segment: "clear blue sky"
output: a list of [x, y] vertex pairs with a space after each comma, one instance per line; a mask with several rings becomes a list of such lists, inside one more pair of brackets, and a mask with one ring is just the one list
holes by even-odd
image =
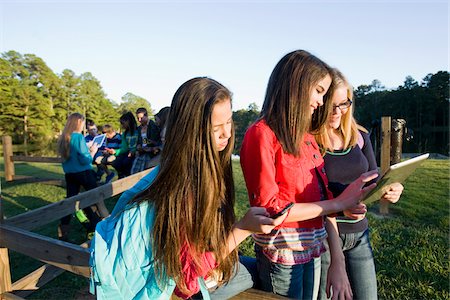
[[292, 50], [305, 49], [342, 71], [355, 87], [377, 79], [388, 88], [395, 88], [402, 84], [407, 74], [419, 81], [429, 73], [449, 69], [449, 1], [233, 1], [229, 2], [197, 1], [78, 1], [0, 1], [0, 52], [14, 50], [23, 54], [32, 53], [42, 58], [53, 71], [59, 74], [67, 68], [79, 75], [84, 72], [91, 72], [100, 82], [108, 98], [118, 103], [125, 93], [130, 92], [148, 99], [155, 111], [170, 104], [173, 94], [182, 83], [195, 76], [209, 76], [226, 85], [234, 94], [234, 110], [245, 108], [253, 101], [261, 108], [268, 78], [274, 66], [283, 55]]

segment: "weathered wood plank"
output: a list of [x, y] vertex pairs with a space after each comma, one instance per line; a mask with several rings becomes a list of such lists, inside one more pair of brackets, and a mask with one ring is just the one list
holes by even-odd
[[49, 185], [54, 185], [64, 187], [66, 186], [65, 180], [63, 179], [40, 178], [38, 178], [33, 176], [19, 175], [15, 175], [14, 178], [14, 182], [18, 184], [31, 183], [39, 183]]
[[90, 206], [108, 198], [119, 194], [130, 188], [144, 176], [149, 173], [152, 169], [149, 169], [141, 172], [99, 187], [95, 189], [84, 192], [77, 195], [39, 208], [4, 220], [5, 224], [17, 227], [24, 229], [31, 230], [47, 224], [51, 222], [73, 213], [79, 209], [80, 209]]
[[9, 293], [5, 292], [7, 293], [1, 293], [0, 296], [0, 300], [23, 300], [25, 299], [11, 293]]
[[12, 290], [11, 277], [9, 258], [8, 249], [4, 248], [0, 248], [0, 294], [7, 292], [9, 292]]
[[12, 146], [12, 140], [11, 136], [2, 136], [3, 154], [4, 158], [5, 178], [6, 181], [12, 181], [14, 178], [15, 172], [14, 167], [14, 163], [11, 158], [12, 158], [13, 153]]
[[89, 250], [80, 246], [71, 244], [34, 233], [18, 228], [6, 225], [0, 225], [0, 245], [7, 248], [44, 262], [85, 277], [89, 277], [90, 273], [89, 266]]
[[[383, 174], [389, 169], [390, 165], [391, 141], [391, 117], [387, 116], [383, 116], [381, 126], [382, 132], [381, 143], [380, 164], [381, 174]], [[380, 205], [379, 208], [380, 214], [389, 214], [389, 205], [387, 201], [380, 201]]]
[[61, 274], [65, 272], [65, 270], [49, 264], [45, 264], [31, 273], [18, 280], [12, 284], [12, 288], [14, 295], [24, 298], [28, 296]]
[[16, 162], [16, 161], [27, 162], [33, 162], [52, 163], [60, 163], [64, 160], [60, 157], [37, 157], [18, 155], [12, 155], [12, 160]]
[[[44, 264], [44, 265], [13, 283], [12, 284], [12, 290], [14, 295], [25, 298], [42, 287], [49, 282], [64, 272], [65, 270], [49, 264]], [[91, 242], [89, 241], [79, 245], [83, 248], [88, 248]]]
[[286, 300], [290, 298], [283, 297], [275, 294], [252, 288], [245, 291], [229, 299], [232, 300], [273, 300], [282, 299]]

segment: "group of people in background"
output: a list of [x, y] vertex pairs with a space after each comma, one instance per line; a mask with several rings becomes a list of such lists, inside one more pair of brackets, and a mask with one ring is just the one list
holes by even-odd
[[[93, 142], [94, 138], [99, 135], [97, 126], [93, 120], [86, 120], [80, 113], [74, 113], [69, 116], [58, 143], [58, 152], [64, 160], [62, 164], [65, 175], [67, 197], [78, 195], [82, 186], [86, 191], [95, 188], [100, 184], [107, 184], [117, 175], [107, 166], [111, 166], [117, 171], [119, 179], [152, 167], [158, 164], [159, 154], [163, 147], [163, 138], [165, 123], [170, 107], [165, 107], [156, 114], [155, 121], [148, 118], [148, 114], [146, 108], [139, 108], [136, 112], [136, 117], [130, 112], [124, 113], [120, 118], [122, 134], [118, 133], [111, 124], [106, 124], [101, 127], [102, 133], [106, 135], [103, 144], [99, 146]], [[76, 212], [75, 216], [86, 227], [88, 238], [91, 238], [96, 226], [100, 219], [96, 205]], [[57, 236], [62, 240], [67, 241], [70, 228], [70, 222], [71, 216], [62, 217]], [[87, 135], [83, 137], [82, 132], [86, 127]], [[101, 177], [106, 174], [105, 182], [101, 182]], [[138, 119], [140, 126], [137, 125], [136, 118]], [[94, 172], [93, 166], [97, 166]]]
[[[109, 217], [98, 223], [91, 247], [92, 278], [98, 299], [169, 299], [173, 293], [184, 299], [228, 299], [248, 288], [253, 287], [294, 299], [377, 299], [375, 269], [365, 205], [360, 202], [375, 186], [378, 174], [371, 143], [366, 130], [357, 124], [353, 116], [353, 100], [352, 87], [341, 73], [307, 51], [298, 50], [287, 54], [276, 65], [269, 79], [260, 118], [247, 129], [240, 153], [240, 160], [251, 206], [240, 220], [236, 220], [234, 209], [235, 198], [231, 156], [234, 145], [234, 132], [231, 107], [232, 93], [217, 81], [204, 77], [192, 78], [179, 87], [167, 112], [156, 114], [155, 121], [149, 120], [146, 109], [137, 110], [138, 127], [132, 113], [123, 114], [120, 121], [123, 130], [120, 144], [106, 142], [105, 148], [100, 150], [86, 143], [81, 134], [84, 118], [79, 114], [70, 115], [59, 144], [67, 183], [67, 197], [78, 193], [81, 185], [86, 189], [95, 188], [95, 174], [90, 165], [94, 162], [106, 172], [109, 163], [119, 172], [119, 178], [147, 169], [159, 154], [157, 167], [121, 196]], [[250, 235], [255, 242], [255, 258], [239, 256], [237, 246]], [[379, 200], [394, 202], [399, 200], [404, 186], [398, 183], [391, 186]], [[99, 220], [95, 216], [95, 206], [83, 210], [94, 227]], [[284, 214], [276, 215], [288, 205], [292, 206]], [[61, 221], [61, 226], [68, 224], [66, 218]]]

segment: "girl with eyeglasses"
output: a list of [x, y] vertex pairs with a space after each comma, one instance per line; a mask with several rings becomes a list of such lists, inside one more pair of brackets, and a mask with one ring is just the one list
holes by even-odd
[[[347, 186], [365, 172], [377, 169], [374, 153], [368, 133], [364, 128], [357, 124], [353, 116], [352, 88], [346, 79], [340, 71], [333, 69], [333, 82], [326, 96], [329, 103], [328, 121], [320, 127], [316, 139], [324, 155], [325, 168], [329, 182], [329, 189], [337, 198]], [[352, 209], [345, 210], [336, 218], [339, 230], [342, 248], [345, 258], [346, 266], [354, 299], [377, 299], [377, 289], [376, 276], [373, 255], [369, 237], [368, 221], [365, 215], [367, 211], [365, 204], [360, 204]], [[327, 251], [322, 257], [322, 269], [319, 299], [326, 299], [327, 272], [330, 264], [330, 255]], [[394, 203], [398, 201], [403, 189], [401, 183], [396, 183], [382, 196], [382, 200]]]
[[314, 111], [324, 104], [323, 98], [332, 83], [331, 68], [318, 58], [303, 49], [286, 54], [278, 63], [273, 70], [268, 83], [264, 102], [260, 117], [246, 132], [241, 149], [240, 160], [251, 206], [265, 207], [271, 214], [276, 214], [289, 204], [295, 203], [288, 212], [283, 224], [268, 234], [253, 234], [261, 289], [287, 297], [297, 299], [316, 299], [319, 287], [320, 265], [320, 256], [325, 250], [323, 241], [328, 237], [333, 260], [330, 269], [330, 284], [337, 299], [348, 299], [352, 297], [350, 285], [346, 275], [344, 259], [339, 242], [336, 223], [332, 214], [355, 206], [374, 185], [363, 188], [366, 183], [377, 176], [374, 172], [360, 176], [343, 194], [334, 199], [327, 188], [328, 182], [323, 163], [323, 159], [313, 135], [312, 118]]

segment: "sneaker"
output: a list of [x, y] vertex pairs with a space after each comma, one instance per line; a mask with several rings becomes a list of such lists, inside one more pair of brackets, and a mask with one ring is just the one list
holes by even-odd
[[105, 180], [105, 184], [110, 182], [115, 176], [115, 174], [116, 173], [112, 172], [111, 173], [107, 175]]

